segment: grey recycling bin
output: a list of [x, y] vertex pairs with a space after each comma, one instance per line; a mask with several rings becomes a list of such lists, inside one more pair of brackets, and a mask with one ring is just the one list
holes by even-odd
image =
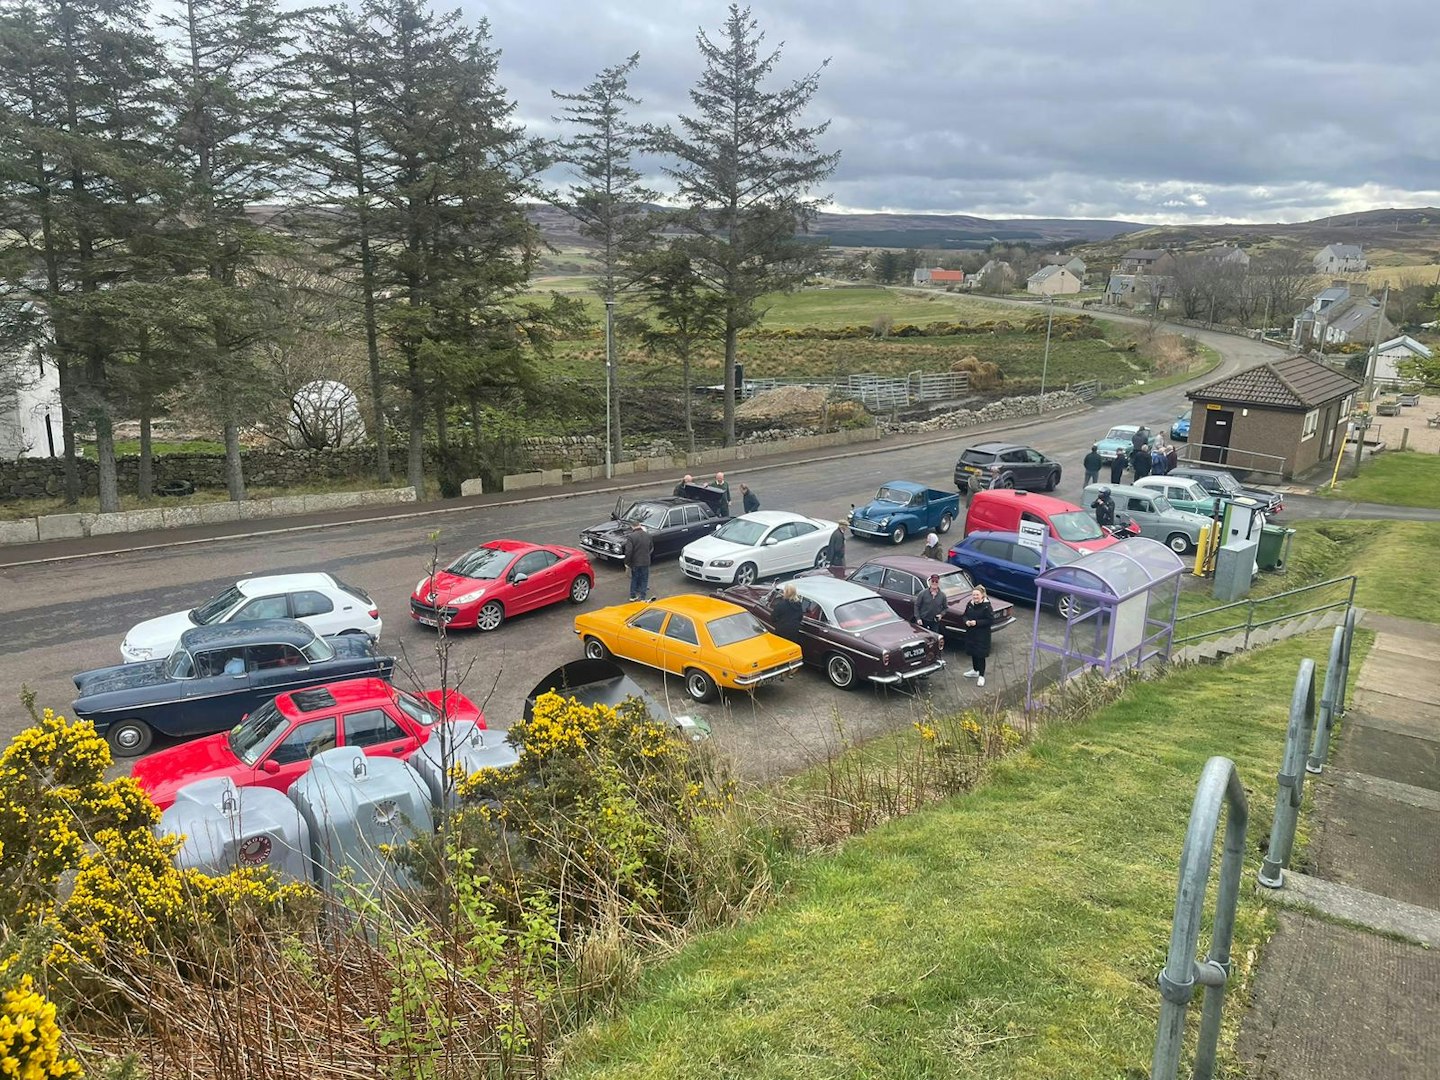
[[193, 869], [217, 877], [238, 868], [268, 868], [279, 881], [309, 881], [310, 835], [308, 824], [283, 793], [264, 787], [237, 788], [229, 777], [198, 781], [180, 788], [172, 806], [163, 812], [155, 831], [160, 834], [182, 835], [184, 840], [174, 859], [180, 869]]
[[487, 730], [473, 720], [439, 723], [432, 730], [427, 740], [410, 759], [409, 764], [426, 784], [433, 808], [439, 809], [448, 789], [451, 808], [458, 804], [453, 781], [447, 784], [444, 758], [448, 750], [452, 775], [468, 776], [485, 768], [504, 769], [514, 766], [519, 760], [518, 752], [508, 743], [506, 730]]
[[360, 887], [409, 887], [413, 884], [387, 850], [434, 831], [429, 790], [420, 776], [403, 761], [381, 756], [367, 756], [359, 748], [343, 746], [321, 752], [314, 758], [310, 769], [291, 786], [287, 795], [309, 827], [315, 884], [333, 895], [345, 881]]

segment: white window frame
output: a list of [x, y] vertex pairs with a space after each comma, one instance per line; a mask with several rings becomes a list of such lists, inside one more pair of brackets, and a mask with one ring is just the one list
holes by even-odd
[[1337, 421], [1343, 421], [1350, 417], [1353, 411], [1355, 399], [1355, 395], [1352, 394], [1343, 399]]
[[1306, 413], [1304, 418], [1302, 434], [1300, 441], [1303, 442], [1312, 438], [1317, 434], [1319, 419], [1319, 409], [1314, 409]]

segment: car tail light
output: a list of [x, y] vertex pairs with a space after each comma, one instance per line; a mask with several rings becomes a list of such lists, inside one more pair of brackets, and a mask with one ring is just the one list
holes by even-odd
[[379, 615], [378, 608], [371, 607], [368, 612], [368, 617], [373, 620], [378, 619]]

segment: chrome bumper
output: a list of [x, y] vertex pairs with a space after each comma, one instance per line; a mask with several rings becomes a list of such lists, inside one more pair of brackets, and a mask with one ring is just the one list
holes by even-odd
[[798, 659], [792, 663], [769, 669], [753, 675], [743, 676], [737, 676], [734, 681], [737, 686], [748, 687], [786, 675], [800, 668], [803, 664], [803, 659]]
[[869, 676], [869, 681], [884, 685], [891, 685], [914, 679], [926, 677], [944, 669], [946, 665], [944, 659], [940, 659], [928, 666], [890, 675], [875, 675]]

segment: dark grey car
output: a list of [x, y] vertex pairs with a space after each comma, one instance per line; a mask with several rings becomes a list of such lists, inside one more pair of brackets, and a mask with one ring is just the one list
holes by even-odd
[[1059, 462], [1029, 446], [999, 442], [978, 444], [966, 449], [955, 464], [954, 483], [962, 494], [990, 488], [1015, 488], [1039, 492], [1053, 491], [1060, 483], [1062, 470]]
[[627, 501], [624, 496], [618, 498], [610, 521], [583, 530], [580, 535], [580, 546], [588, 555], [615, 562], [623, 562], [625, 538], [635, 523], [644, 524], [652, 539], [652, 558], [656, 560], [676, 556], [690, 542], [709, 535], [732, 518], [719, 514], [723, 493], [705, 485], [691, 484], [682, 487], [682, 495]]

